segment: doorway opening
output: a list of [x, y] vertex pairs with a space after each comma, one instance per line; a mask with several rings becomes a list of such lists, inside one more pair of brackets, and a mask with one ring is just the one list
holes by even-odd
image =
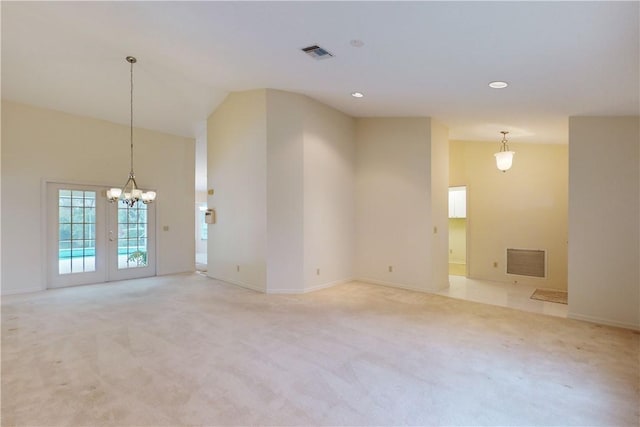
[[207, 225], [205, 222], [205, 214], [207, 210], [207, 202], [202, 202], [196, 204], [196, 271], [203, 273], [207, 271], [207, 251], [208, 229]]
[[449, 187], [449, 275], [463, 276], [467, 276], [467, 208], [467, 190], [466, 186]]
[[205, 214], [207, 210], [208, 202], [207, 175], [207, 125], [205, 120], [199, 123], [195, 143], [195, 197], [195, 228], [194, 232], [195, 236], [195, 270], [203, 274], [207, 272], [208, 268], [208, 228], [205, 222]]

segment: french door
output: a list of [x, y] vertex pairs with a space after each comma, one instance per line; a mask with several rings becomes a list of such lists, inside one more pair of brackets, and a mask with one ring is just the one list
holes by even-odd
[[108, 219], [108, 253], [109, 257], [108, 268], [108, 280], [119, 280], [155, 276], [155, 205], [139, 202], [130, 208], [120, 202], [114, 203], [107, 203]]
[[57, 183], [47, 183], [47, 194], [48, 288], [54, 288], [150, 276], [155, 275], [155, 206], [138, 203], [131, 209], [120, 203], [109, 203], [104, 196], [104, 188], [95, 186]]

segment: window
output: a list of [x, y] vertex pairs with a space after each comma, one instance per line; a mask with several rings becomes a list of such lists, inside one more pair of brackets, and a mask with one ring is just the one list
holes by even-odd
[[96, 191], [80, 191], [64, 189], [59, 189], [58, 194], [58, 244], [59, 274], [68, 274], [95, 271], [96, 210]]
[[147, 228], [148, 224], [147, 215], [147, 205], [142, 203], [136, 203], [135, 206], [130, 208], [125, 205], [118, 204], [118, 269], [122, 269], [144, 267], [148, 266], [147, 257]]

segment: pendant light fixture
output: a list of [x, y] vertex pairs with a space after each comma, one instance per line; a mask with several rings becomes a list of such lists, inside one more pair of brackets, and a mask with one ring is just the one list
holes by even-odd
[[107, 191], [107, 197], [110, 202], [115, 202], [119, 200], [128, 207], [133, 207], [135, 203], [141, 200], [145, 204], [153, 202], [156, 197], [156, 192], [152, 191], [143, 192], [136, 184], [133, 162], [134, 147], [133, 142], [133, 66], [138, 60], [132, 56], [127, 56], [126, 60], [130, 65], [130, 168], [129, 177], [123, 188], [112, 188]]
[[497, 168], [503, 172], [505, 172], [512, 167], [513, 157], [515, 152], [509, 150], [507, 143], [506, 135], [510, 132], [507, 131], [503, 131], [499, 132], [503, 135], [501, 143], [502, 144], [499, 152], [494, 154], [496, 160]]

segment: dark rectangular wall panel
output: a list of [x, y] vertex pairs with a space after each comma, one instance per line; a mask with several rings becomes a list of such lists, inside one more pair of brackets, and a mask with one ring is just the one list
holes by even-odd
[[507, 249], [507, 274], [510, 274], [543, 278], [546, 277], [546, 255], [544, 250], [512, 249]]

